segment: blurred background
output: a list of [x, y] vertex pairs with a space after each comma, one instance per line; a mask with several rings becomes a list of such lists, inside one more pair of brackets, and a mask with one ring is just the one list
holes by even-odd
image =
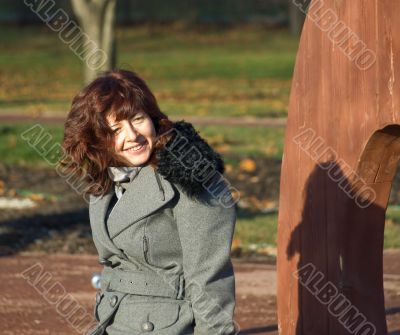
[[[223, 155], [227, 168], [227, 178], [240, 193], [240, 212], [234, 249], [234, 255], [261, 253], [274, 256], [279, 187], [279, 177], [284, 133], [291, 80], [298, 43], [298, 31], [290, 29], [290, 2], [282, 0], [154, 1], [119, 0], [115, 1], [17, 1], [7, 0], [0, 3], [0, 114], [1, 118], [0, 137], [0, 190], [2, 197], [16, 198], [3, 204], [1, 213], [2, 231], [7, 243], [2, 244], [2, 253], [33, 249], [74, 252], [93, 252], [87, 220], [86, 203], [57, 173], [55, 168], [20, 135], [37, 123], [51, 135], [50, 142], [61, 143], [63, 124], [73, 97], [96, 73], [88, 69], [84, 53], [79, 55], [85, 42], [75, 31], [81, 26], [99, 46], [106, 37], [111, 41], [104, 48], [112, 62], [97, 70], [117, 67], [135, 71], [146, 80], [155, 94], [162, 110], [173, 120], [183, 119], [193, 123], [203, 136]], [[107, 19], [106, 11], [112, 14], [113, 20]], [[95, 37], [110, 32], [111, 36]], [[297, 10], [300, 19], [303, 14]], [[15, 206], [24, 208], [17, 211]]]
[[[190, 121], [226, 161], [226, 178], [238, 191], [238, 218], [232, 254], [238, 260], [257, 260], [273, 264], [275, 260], [280, 169], [291, 81], [304, 15], [289, 0], [146, 0], [57, 0], [29, 1], [1, 0], [0, 8], [0, 254], [7, 257], [20, 254], [38, 255], [67, 254], [96, 255], [91, 238], [86, 202], [57, 171], [56, 167], [46, 154], [51, 147], [62, 141], [63, 123], [74, 95], [101, 71], [115, 67], [135, 71], [145, 79], [157, 97], [160, 107], [172, 119]], [[400, 248], [399, 178], [396, 177], [387, 214], [385, 248]], [[107, 54], [106, 59], [91, 59], [97, 66], [88, 66], [91, 41]], [[32, 145], [31, 129], [42, 132], [43, 142]]]

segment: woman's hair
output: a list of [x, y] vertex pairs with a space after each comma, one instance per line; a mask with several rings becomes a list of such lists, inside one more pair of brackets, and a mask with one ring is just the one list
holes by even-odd
[[60, 166], [65, 174], [72, 174], [85, 184], [84, 193], [100, 196], [110, 191], [112, 180], [108, 177], [107, 167], [120, 165], [114, 149], [114, 135], [106, 119], [107, 115], [113, 115], [117, 121], [131, 118], [140, 111], [146, 112], [153, 122], [157, 137], [154, 148], [148, 162], [153, 167], [157, 165], [155, 152], [162, 148], [168, 141], [169, 137], [165, 135], [172, 128], [173, 122], [160, 110], [155, 97], [145, 82], [136, 73], [124, 70], [114, 70], [105, 73], [86, 86], [73, 98], [72, 105], [66, 120], [62, 148], [64, 152], [60, 160]]

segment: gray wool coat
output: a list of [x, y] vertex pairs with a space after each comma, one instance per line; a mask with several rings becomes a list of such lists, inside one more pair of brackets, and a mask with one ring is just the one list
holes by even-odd
[[[99, 255], [99, 262], [104, 265], [101, 282], [101, 288], [97, 294], [94, 310], [98, 325], [88, 334], [131, 335], [148, 333], [158, 335], [186, 335], [236, 334], [238, 329], [233, 319], [235, 304], [235, 282], [230, 253], [236, 218], [236, 208], [226, 180], [222, 176], [224, 169], [222, 160], [198, 134], [190, 123], [182, 121], [176, 123], [174, 135], [166, 148], [158, 154], [159, 162], [158, 169], [146, 164], [128, 185], [126, 191], [115, 205], [111, 206], [114, 190], [101, 197], [91, 196], [89, 211], [93, 239]], [[208, 162], [215, 174], [210, 178], [208, 183], [200, 182], [193, 172], [194, 162], [199, 166], [199, 157], [194, 161], [194, 155], [184, 161], [181, 154], [195, 147], [201, 154], [201, 161]], [[180, 143], [180, 138], [189, 139]]]

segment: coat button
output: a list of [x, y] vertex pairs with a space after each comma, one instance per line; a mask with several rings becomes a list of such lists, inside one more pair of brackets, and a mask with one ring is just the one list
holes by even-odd
[[113, 295], [110, 299], [110, 306], [113, 307], [117, 304], [118, 300], [118, 297], [115, 295]]
[[100, 259], [99, 262], [99, 264], [106, 266], [111, 266], [112, 264], [112, 262], [108, 260], [104, 259]]
[[93, 273], [91, 281], [92, 285], [96, 290], [101, 288], [101, 273]]
[[142, 330], [145, 332], [150, 332], [154, 330], [154, 324], [152, 322], [148, 321], [147, 321], [143, 323], [142, 324]]
[[96, 297], [96, 303], [99, 304], [101, 299], [101, 293], [99, 292], [97, 292]]

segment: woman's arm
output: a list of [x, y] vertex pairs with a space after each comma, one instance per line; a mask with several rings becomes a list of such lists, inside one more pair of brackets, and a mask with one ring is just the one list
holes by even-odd
[[[233, 235], [236, 219], [236, 210], [232, 202], [232, 206], [227, 208], [221, 205], [219, 198], [214, 196], [205, 189], [201, 196], [201, 201], [190, 199], [185, 193], [180, 190], [180, 198], [174, 210], [175, 218], [177, 222], [178, 230], [183, 252], [183, 266], [186, 290], [185, 294], [187, 298], [191, 300], [195, 319], [195, 335], [225, 334], [235, 334], [233, 315], [235, 307], [235, 280], [230, 255]], [[226, 188], [230, 198], [230, 191]]]

